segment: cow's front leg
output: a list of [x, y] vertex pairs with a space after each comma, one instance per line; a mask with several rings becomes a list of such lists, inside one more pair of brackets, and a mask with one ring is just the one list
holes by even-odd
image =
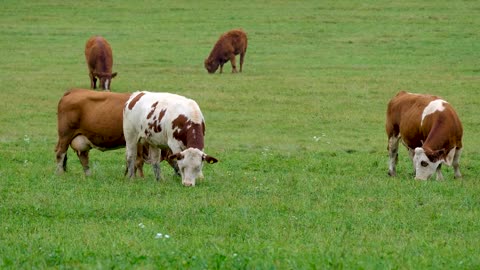
[[97, 80], [95, 76], [91, 71], [89, 74], [91, 84], [90, 88], [92, 89], [96, 89], [96, 84]]
[[444, 180], [443, 174], [442, 174], [441, 170], [442, 164], [439, 164], [436, 170], [436, 180], [440, 181]]
[[230, 60], [232, 68], [232, 73], [237, 73], [236, 65], [236, 61], [235, 56], [233, 53], [230, 57]]
[[408, 151], [409, 157], [411, 160], [413, 167], [413, 175], [416, 175], [416, 168], [414, 160], [415, 150], [410, 148], [408, 148]]
[[398, 161], [398, 152], [399, 136], [394, 136], [390, 137], [388, 142], [389, 160], [389, 173], [387, 173], [391, 176], [396, 176], [396, 165]]

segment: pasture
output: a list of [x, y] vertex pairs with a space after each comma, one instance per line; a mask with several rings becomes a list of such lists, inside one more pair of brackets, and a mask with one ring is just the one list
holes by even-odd
[[[85, 269], [179, 269], [478, 269], [480, 265], [480, 127], [479, 123], [480, 105], [480, 2], [473, 1], [149, 1], [5, 1], [0, 7], [0, 73], [2, 109], [0, 117], [0, 269], [72, 268]], [[162, 164], [163, 181], [155, 182], [151, 166], [146, 165], [144, 179], [129, 180], [123, 176], [125, 168], [125, 149], [103, 152], [90, 151], [92, 177], [85, 177], [75, 153], [69, 149], [68, 172], [59, 176], [55, 174], [56, 108], [61, 95], [71, 87], [88, 88], [90, 84], [84, 54], [85, 41], [95, 33], [104, 36], [113, 47], [113, 71], [119, 73], [110, 86], [113, 92], [144, 90], [175, 93], [196, 99], [206, 119], [205, 151], [219, 159], [219, 163], [204, 166], [205, 179], [192, 188], [183, 187], [167, 163]], [[400, 90], [440, 95], [452, 104], [464, 125], [464, 150], [460, 163], [463, 179], [454, 181], [452, 168], [443, 166], [445, 181], [415, 181], [407, 151], [401, 146], [396, 178], [387, 177], [387, 140], [384, 128], [387, 101]], [[208, 74], [202, 64], [221, 33], [240, 26], [248, 33], [249, 43], [242, 74], [231, 74], [230, 62], [224, 65], [224, 74]]]

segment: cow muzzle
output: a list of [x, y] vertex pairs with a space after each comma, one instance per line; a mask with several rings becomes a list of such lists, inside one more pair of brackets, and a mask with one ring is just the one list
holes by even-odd
[[187, 187], [194, 187], [195, 186], [195, 182], [185, 181], [183, 181], [182, 184]]

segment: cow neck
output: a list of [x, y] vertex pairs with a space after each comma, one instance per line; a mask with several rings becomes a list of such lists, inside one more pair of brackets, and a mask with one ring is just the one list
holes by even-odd
[[100, 62], [100, 68], [99, 68], [102, 73], [109, 73], [109, 71], [107, 67], [107, 49], [104, 43], [100, 41], [97, 41], [97, 45], [99, 49], [99, 55], [98, 55]]
[[187, 149], [190, 148], [196, 148], [202, 150], [204, 149], [204, 130], [203, 125], [204, 127], [203, 121], [202, 124], [194, 124], [193, 122], [191, 128], [187, 129], [186, 138], [186, 145]]
[[439, 150], [444, 149], [444, 147], [447, 151], [451, 149], [446, 149], [449, 145], [449, 139], [451, 135], [451, 132], [445, 121], [446, 119], [443, 113], [437, 116], [435, 120], [425, 141], [422, 147], [429, 150]]
[[181, 141], [186, 148], [197, 148], [203, 151], [204, 143], [204, 134], [205, 126], [203, 121], [200, 123], [194, 123], [184, 115], [179, 115], [172, 123], [172, 129], [176, 131], [173, 132], [173, 137], [177, 140]]

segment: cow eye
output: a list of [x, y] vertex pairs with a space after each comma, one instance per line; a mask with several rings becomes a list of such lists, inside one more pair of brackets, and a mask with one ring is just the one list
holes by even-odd
[[427, 167], [428, 165], [429, 164], [425, 161], [421, 161], [421, 166], [423, 167]]

